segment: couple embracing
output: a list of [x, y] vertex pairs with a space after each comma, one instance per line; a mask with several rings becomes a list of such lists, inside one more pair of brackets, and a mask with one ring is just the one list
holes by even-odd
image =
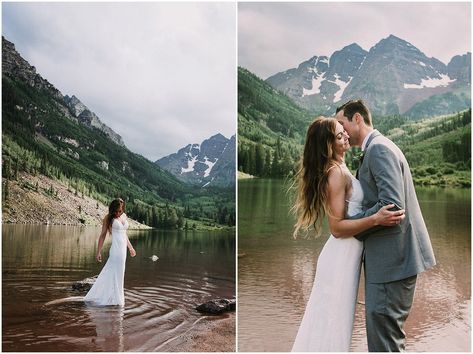
[[[300, 167], [297, 176], [298, 195], [294, 209], [297, 216], [294, 235], [302, 228], [313, 226], [319, 231], [323, 216], [327, 216], [331, 234], [319, 256], [314, 284], [292, 351], [349, 352], [352, 333], [361, 267], [364, 262], [366, 326], [369, 352], [405, 351], [405, 334], [403, 327], [412, 305], [417, 275], [435, 265], [433, 250], [417, 199], [408, 163], [398, 147], [373, 127], [370, 111], [362, 100], [350, 101], [338, 108], [335, 118], [318, 118], [309, 126]], [[350, 148], [350, 144], [361, 147], [363, 153], [356, 179], [350, 172], [344, 162], [344, 154]]]

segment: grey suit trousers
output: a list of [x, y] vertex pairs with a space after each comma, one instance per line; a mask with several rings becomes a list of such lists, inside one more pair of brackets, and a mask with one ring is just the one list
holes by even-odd
[[413, 300], [417, 276], [415, 275], [404, 279], [386, 283], [365, 283], [366, 313], [366, 323], [368, 343], [368, 348], [370, 352], [399, 352], [405, 350], [405, 333], [403, 329], [404, 323], [408, 316]]

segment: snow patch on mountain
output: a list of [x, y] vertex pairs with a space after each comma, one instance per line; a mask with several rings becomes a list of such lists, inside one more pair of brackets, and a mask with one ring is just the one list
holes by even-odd
[[419, 84], [404, 84], [404, 88], [407, 89], [419, 89], [426, 88], [445, 87], [457, 80], [455, 79], [451, 79], [448, 75], [442, 74], [440, 74], [440, 78], [433, 78], [427, 77], [427, 79], [421, 79], [421, 83]]
[[358, 68], [356, 69], [359, 70], [361, 68], [365, 61], [366, 57], [366, 55], [361, 62]]
[[[186, 168], [181, 167], [181, 174], [191, 172], [195, 171], [194, 170], [195, 163], [197, 162], [198, 158], [198, 156], [194, 156], [192, 159], [188, 160], [188, 164]], [[190, 154], [188, 153], [187, 153], [188, 155]]]
[[204, 158], [204, 164], [205, 164], [209, 167], [205, 170], [204, 175], [204, 177], [208, 177], [209, 176], [211, 171], [213, 167], [216, 163], [218, 160], [218, 158], [213, 162], [208, 159], [206, 155]]
[[209, 185], [215, 178], [216, 177], [212, 177], [212, 178], [209, 182], [205, 183], [202, 187], [203, 188]]
[[307, 89], [303, 88], [303, 92], [302, 97], [320, 93], [320, 88], [322, 83], [325, 79], [325, 73], [323, 73], [323, 74], [313, 78], [312, 81], [312, 87], [311, 89]]
[[340, 76], [337, 74], [335, 74], [334, 77], [335, 77], [335, 81], [329, 81], [339, 86], [339, 89], [334, 95], [333, 103], [340, 101], [344, 91], [349, 84], [353, 78], [352, 76], [349, 76], [349, 80], [346, 82], [340, 80]]

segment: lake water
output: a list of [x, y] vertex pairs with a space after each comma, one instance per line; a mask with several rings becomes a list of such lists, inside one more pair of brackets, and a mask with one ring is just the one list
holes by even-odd
[[[290, 203], [285, 184], [279, 180], [256, 179], [238, 181], [238, 282], [238, 351], [290, 351], [308, 300], [314, 277], [317, 258], [328, 237], [328, 229], [325, 225], [320, 238], [292, 240], [293, 217], [288, 212]], [[471, 189], [448, 189], [418, 188], [417, 194], [431, 239], [437, 261], [436, 267], [419, 275], [413, 307], [405, 328], [407, 333], [406, 350], [413, 352], [469, 352], [471, 348], [470, 312], [471, 308]], [[364, 305], [358, 303], [351, 351], [367, 351], [366, 336], [364, 321]], [[360, 284], [359, 301], [364, 302], [363, 284]]]
[[[107, 258], [111, 241], [108, 235], [102, 254], [104, 260], [102, 264], [95, 262], [97, 242], [100, 229], [88, 227], [22, 225], [3, 225], [2, 240], [3, 291], [2, 302], [2, 350], [8, 351], [164, 351], [173, 349], [173, 341], [183, 334], [190, 333], [200, 321], [207, 319], [222, 320], [233, 314], [211, 317], [202, 315], [195, 310], [194, 306], [214, 298], [233, 298], [235, 294], [235, 237], [233, 233], [205, 232], [185, 232], [150, 230], [145, 231], [129, 230], [128, 234], [138, 256], [132, 258], [127, 256], [125, 279], [125, 307], [88, 307], [81, 301], [69, 301], [52, 305], [44, 305], [49, 301], [86, 295], [71, 289], [72, 283], [98, 274]], [[151, 257], [155, 254], [160, 258], [153, 263]]]

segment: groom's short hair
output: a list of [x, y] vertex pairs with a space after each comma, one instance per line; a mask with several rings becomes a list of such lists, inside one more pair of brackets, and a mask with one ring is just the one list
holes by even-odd
[[367, 106], [362, 99], [357, 100], [351, 100], [340, 106], [336, 110], [336, 114], [343, 109], [344, 116], [347, 117], [349, 121], [352, 121], [353, 117], [355, 113], [359, 113], [364, 119], [365, 125], [372, 126], [371, 114]]

